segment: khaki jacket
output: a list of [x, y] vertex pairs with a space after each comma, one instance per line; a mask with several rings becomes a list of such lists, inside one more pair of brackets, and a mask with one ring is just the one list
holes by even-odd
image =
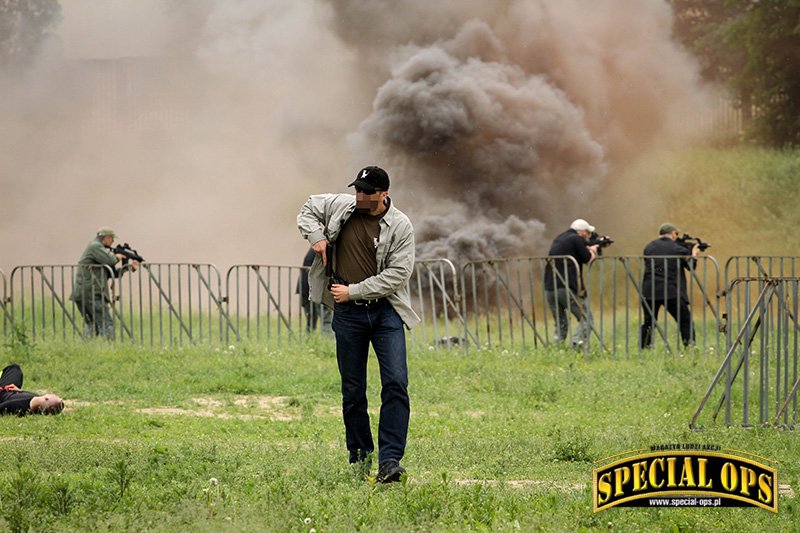
[[88, 302], [103, 299], [110, 302], [110, 294], [108, 281], [111, 276], [116, 274], [113, 267], [119, 260], [114, 253], [97, 239], [93, 239], [87, 246], [79, 260], [79, 266], [76, 272], [71, 299], [77, 302]]
[[[408, 217], [390, 203], [388, 210], [380, 221], [380, 234], [376, 252], [378, 274], [348, 286], [351, 300], [386, 298], [410, 330], [421, 320], [411, 307], [408, 285], [414, 267], [415, 253], [414, 230]], [[356, 200], [353, 194], [321, 194], [311, 196], [301, 209], [296, 221], [301, 234], [312, 245], [324, 239], [335, 243], [343, 225], [355, 211]], [[309, 272], [310, 300], [333, 308], [332, 296], [326, 288], [327, 282], [321, 256], [317, 255]]]

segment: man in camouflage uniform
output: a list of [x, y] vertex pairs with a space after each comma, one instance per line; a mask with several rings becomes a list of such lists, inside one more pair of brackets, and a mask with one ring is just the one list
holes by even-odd
[[[99, 229], [95, 238], [90, 241], [79, 260], [79, 266], [76, 272], [73, 290], [71, 297], [84, 318], [86, 336], [91, 337], [97, 335], [101, 335], [109, 339], [114, 339], [114, 327], [110, 309], [110, 303], [111, 299], [108, 280], [113, 276], [120, 276], [122, 271], [114, 267], [116, 263], [126, 256], [119, 254], [115, 254], [111, 247], [116, 236], [112, 228], [104, 227]], [[131, 260], [132, 269], [136, 269], [139, 263]]]

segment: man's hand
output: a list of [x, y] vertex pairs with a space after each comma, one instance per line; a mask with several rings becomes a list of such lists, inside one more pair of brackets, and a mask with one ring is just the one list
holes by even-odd
[[350, 301], [349, 288], [347, 285], [333, 284], [330, 291], [336, 303], [344, 303]]
[[139, 268], [140, 264], [139, 261], [133, 260], [131, 260], [129, 264], [130, 264], [133, 271], [135, 271]]
[[312, 248], [314, 251], [316, 253], [322, 257], [323, 266], [327, 268], [327, 261], [326, 252], [327, 246], [329, 241], [327, 239], [323, 239], [313, 244]]
[[599, 245], [595, 244], [596, 245], [591, 245], [587, 247], [590, 252], [591, 256], [590, 260], [596, 258], [598, 254], [598, 249]]
[[699, 243], [695, 243], [692, 248], [691, 253], [692, 257], [696, 257], [699, 255], [700, 251]]

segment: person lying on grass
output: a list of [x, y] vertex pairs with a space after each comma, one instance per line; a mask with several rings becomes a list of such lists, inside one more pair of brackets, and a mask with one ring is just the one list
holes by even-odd
[[21, 416], [29, 413], [42, 414], [58, 414], [64, 409], [64, 402], [60, 397], [54, 394], [39, 395], [33, 392], [19, 389], [23, 383], [23, 374], [18, 364], [12, 364], [5, 367], [0, 374], [0, 415], [9, 414], [16, 414]]

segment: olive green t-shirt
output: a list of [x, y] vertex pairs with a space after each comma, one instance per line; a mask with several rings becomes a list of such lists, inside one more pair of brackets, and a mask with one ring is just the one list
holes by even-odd
[[335, 272], [350, 283], [358, 283], [377, 274], [376, 249], [378, 245], [380, 233], [380, 219], [385, 215], [386, 211], [376, 216], [355, 212], [342, 227], [336, 243], [335, 254]]

